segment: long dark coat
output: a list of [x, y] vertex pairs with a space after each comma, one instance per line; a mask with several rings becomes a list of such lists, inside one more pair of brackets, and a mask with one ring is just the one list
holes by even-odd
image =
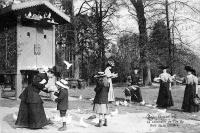
[[25, 127], [33, 129], [38, 129], [43, 127], [48, 124], [48, 123], [45, 112], [44, 111], [43, 102], [40, 96], [39, 95], [40, 92], [44, 87], [45, 86], [38, 83], [43, 79], [39, 76], [36, 76], [34, 79], [33, 83], [26, 88], [25, 89], [20, 96], [21, 101], [19, 109], [18, 117], [16, 123], [14, 124], [21, 127]]
[[109, 83], [107, 79], [107, 77], [100, 77], [97, 82], [96, 88], [94, 90], [96, 93], [94, 100], [94, 104], [107, 104], [108, 102], [108, 97], [109, 87]]
[[55, 93], [54, 96], [55, 94], [58, 98], [57, 97], [55, 101], [57, 102], [57, 110], [67, 110], [68, 108], [68, 90], [66, 89], [62, 89], [58, 92], [60, 93]]

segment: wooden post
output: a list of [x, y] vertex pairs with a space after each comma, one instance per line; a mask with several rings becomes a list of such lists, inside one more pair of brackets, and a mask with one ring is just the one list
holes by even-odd
[[17, 55], [18, 53], [17, 60], [17, 73], [15, 79], [16, 82], [15, 83], [16, 99], [18, 99], [20, 94], [21, 94], [22, 88], [22, 76], [20, 70], [21, 57], [19, 53], [18, 52], [20, 51], [20, 47], [19, 47], [21, 42], [20, 39], [20, 31], [21, 23], [20, 25], [21, 21], [21, 16], [18, 16], [17, 19]]

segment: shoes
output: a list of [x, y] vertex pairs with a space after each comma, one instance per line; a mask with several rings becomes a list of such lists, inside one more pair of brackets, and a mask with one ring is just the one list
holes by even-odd
[[104, 126], [108, 126], [107, 123], [107, 119], [105, 119], [105, 121], [103, 125]]
[[95, 126], [98, 127], [102, 127], [103, 125], [102, 120], [99, 120], [99, 123]]
[[63, 126], [59, 128], [58, 131], [66, 131], [67, 129], [67, 127], [65, 126]]
[[53, 125], [54, 124], [50, 119], [47, 121], [48, 125]]
[[63, 131], [67, 130], [66, 123], [67, 122], [63, 122], [63, 126], [58, 129], [58, 131]]

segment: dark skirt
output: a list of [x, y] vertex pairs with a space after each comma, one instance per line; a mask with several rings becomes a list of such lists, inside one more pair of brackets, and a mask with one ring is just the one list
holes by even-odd
[[134, 102], [142, 102], [143, 100], [140, 88], [138, 87], [136, 87], [136, 90], [132, 89], [131, 90], [131, 101]]
[[166, 108], [174, 105], [171, 92], [169, 89], [170, 85], [170, 82], [165, 82], [161, 81], [160, 84], [159, 92], [156, 104], [157, 104], [157, 107]]
[[186, 112], [198, 112], [199, 110], [199, 105], [195, 105], [193, 101], [194, 97], [195, 99], [196, 93], [196, 85], [194, 84], [187, 84], [185, 89], [183, 101], [182, 106], [183, 111]]
[[25, 127], [33, 129], [38, 129], [43, 127], [47, 125], [48, 123], [44, 110], [43, 104], [41, 103], [26, 103], [22, 101], [21, 101], [19, 109], [18, 117], [16, 123], [14, 124], [21, 127]]

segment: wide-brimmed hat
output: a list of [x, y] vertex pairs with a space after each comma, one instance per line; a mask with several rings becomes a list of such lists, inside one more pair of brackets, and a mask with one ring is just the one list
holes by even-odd
[[68, 81], [67, 81], [63, 79], [62, 79], [58, 81], [56, 81], [56, 85], [57, 85], [63, 88], [68, 89], [69, 89], [68, 85]]
[[94, 76], [95, 78], [104, 77], [107, 75], [103, 72], [98, 72], [97, 75]]
[[192, 71], [192, 74], [196, 76], [196, 70], [194, 68]]
[[46, 66], [42, 66], [41, 68], [37, 68], [37, 70], [41, 73], [45, 73], [50, 69]]
[[115, 64], [113, 60], [109, 60], [108, 63], [108, 65], [113, 66], [111, 67], [115, 66]]
[[194, 72], [195, 70], [190, 66], [185, 66], [185, 70], [190, 72]]
[[158, 67], [160, 68], [158, 69], [163, 69], [161, 70], [165, 69], [168, 69], [170, 67], [168, 66], [162, 65]]

